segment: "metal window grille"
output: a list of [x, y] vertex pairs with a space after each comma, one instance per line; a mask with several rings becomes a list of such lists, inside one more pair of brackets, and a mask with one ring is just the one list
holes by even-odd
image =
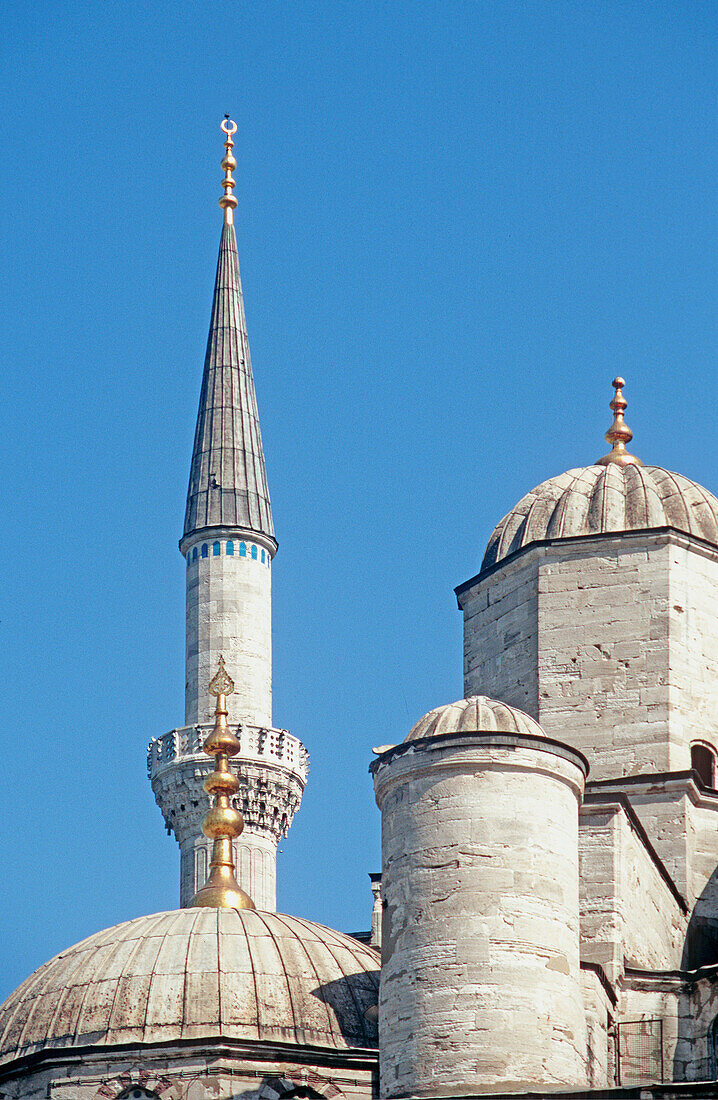
[[622, 1087], [653, 1083], [662, 1083], [664, 1079], [663, 1054], [663, 1021], [659, 1019], [645, 1019], [634, 1021], [625, 1021], [617, 1024], [617, 1042], [616, 1046], [617, 1070], [617, 1084]]

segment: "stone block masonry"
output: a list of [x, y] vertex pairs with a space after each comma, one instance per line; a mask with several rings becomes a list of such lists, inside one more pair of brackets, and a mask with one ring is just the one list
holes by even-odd
[[459, 733], [403, 743], [373, 763], [377, 802], [382, 812], [383, 961], [379, 1008], [381, 1097], [398, 1097], [581, 1087], [586, 1081], [586, 1024], [579, 977], [578, 855], [578, 809], [586, 766], [573, 750], [517, 734]]
[[[238, 532], [224, 532], [183, 543], [183, 550], [189, 557], [187, 573], [186, 628], [186, 691], [185, 722], [189, 724], [211, 721], [213, 703], [207, 691], [207, 684], [216, 670], [219, 656], [223, 655], [236, 687], [231, 701], [233, 719], [271, 728], [272, 718], [271, 575], [269, 541], [253, 559], [250, 552], [240, 556], [239, 547], [248, 545]], [[257, 536], [251, 544], [257, 550]], [[201, 552], [195, 557], [193, 553], [195, 547]]]
[[465, 695], [486, 692], [526, 710], [539, 721], [548, 736], [571, 742], [589, 757], [592, 780], [690, 769], [690, 744], [701, 739], [716, 747], [718, 720], [718, 584], [718, 551], [707, 544], [669, 529], [556, 540], [529, 546], [458, 590], [459, 604], [464, 613]]

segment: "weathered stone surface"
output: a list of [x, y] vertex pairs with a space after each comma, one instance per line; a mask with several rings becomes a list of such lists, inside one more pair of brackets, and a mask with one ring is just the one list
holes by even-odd
[[467, 695], [486, 692], [522, 708], [538, 719], [547, 735], [575, 744], [589, 759], [593, 779], [690, 769], [690, 744], [698, 739], [718, 748], [718, 696], [713, 687], [718, 677], [718, 551], [672, 532], [635, 532], [594, 539], [574, 539], [531, 548], [459, 593], [465, 624], [465, 690]]
[[586, 1055], [586, 1074], [588, 1087], [596, 1089], [610, 1087], [615, 1083], [614, 1066], [610, 1057], [609, 1039], [612, 1019], [614, 1012], [614, 1003], [609, 996], [597, 972], [582, 965], [580, 974], [581, 990], [585, 1010], [587, 1050]]
[[586, 1036], [584, 1011], [579, 986], [578, 896], [578, 806], [585, 776], [579, 755], [530, 735], [464, 733], [406, 742], [381, 756], [372, 766], [382, 819], [383, 964], [380, 1001], [381, 1096], [395, 1096], [520, 1090], [541, 1085], [580, 1085], [585, 1081]]
[[145, 1048], [140, 1064], [136, 1057], [137, 1049], [98, 1048], [94, 1051], [57, 1050], [29, 1071], [13, 1076], [0, 1075], [0, 1089], [7, 1100], [133, 1100], [138, 1095], [146, 1100], [260, 1100], [277, 1100], [281, 1097], [315, 1095], [328, 1100], [368, 1100], [377, 1094], [373, 1084], [376, 1074], [377, 1051], [347, 1049], [343, 1052], [284, 1048], [267, 1044], [252, 1046], [224, 1039], [218, 1051], [217, 1043], [200, 1040], [185, 1040], [180, 1048]]
[[653, 858], [632, 826], [622, 805], [612, 802], [608, 793], [603, 803], [585, 804], [581, 810], [579, 833], [580, 870], [581, 958], [600, 964], [611, 982], [616, 983], [622, 976], [626, 963], [648, 969], [672, 969], [680, 967], [688, 920], [688, 916], [666, 882]]

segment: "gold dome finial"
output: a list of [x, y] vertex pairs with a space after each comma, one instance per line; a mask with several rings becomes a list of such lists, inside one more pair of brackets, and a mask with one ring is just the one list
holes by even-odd
[[225, 176], [222, 182], [224, 194], [219, 200], [219, 204], [224, 210], [224, 218], [225, 224], [233, 224], [233, 210], [237, 205], [237, 200], [233, 193], [235, 182], [232, 175], [233, 170], [238, 166], [232, 151], [233, 147], [232, 135], [237, 132], [237, 125], [226, 114], [221, 127], [226, 136], [225, 146], [226, 152], [221, 165], [225, 172]]
[[598, 459], [596, 464], [601, 465], [617, 464], [622, 466], [631, 465], [643, 466], [641, 460], [627, 452], [626, 445], [633, 437], [632, 431], [625, 423], [623, 416], [627, 403], [623, 396], [622, 389], [625, 385], [625, 380], [620, 377], [615, 377], [612, 383], [615, 390], [615, 395], [609, 406], [615, 415], [613, 423], [605, 435], [605, 439], [612, 445], [612, 450], [606, 455]]
[[230, 799], [239, 790], [239, 783], [229, 766], [229, 758], [240, 752], [240, 742], [228, 726], [226, 696], [234, 692], [234, 684], [225, 667], [224, 660], [220, 655], [217, 673], [209, 683], [209, 692], [217, 697], [214, 729], [204, 741], [204, 751], [215, 758], [215, 769], [205, 780], [204, 789], [210, 796], [214, 796], [214, 802], [201, 823], [204, 835], [214, 840], [209, 876], [205, 885], [198, 890], [190, 903], [191, 907], [255, 909], [253, 901], [239, 886], [236, 880], [232, 841], [242, 834], [244, 823], [241, 813], [231, 806]]

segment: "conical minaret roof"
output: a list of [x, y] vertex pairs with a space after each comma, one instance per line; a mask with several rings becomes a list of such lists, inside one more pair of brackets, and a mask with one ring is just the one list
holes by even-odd
[[231, 130], [225, 130], [227, 154], [223, 162], [225, 195], [219, 200], [226, 214], [221, 237], [212, 309], [190, 474], [183, 537], [210, 527], [240, 528], [275, 539], [252, 371], [232, 210], [237, 201], [231, 192], [234, 185], [231, 172], [236, 165], [232, 152]]

